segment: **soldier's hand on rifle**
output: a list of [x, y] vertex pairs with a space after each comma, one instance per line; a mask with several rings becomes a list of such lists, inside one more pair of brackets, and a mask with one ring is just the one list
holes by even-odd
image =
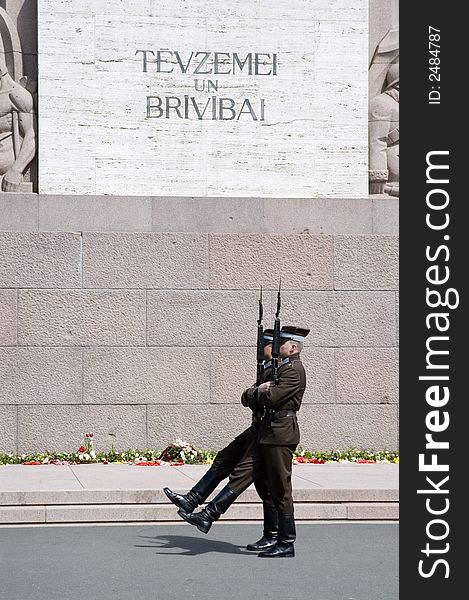
[[257, 389], [257, 385], [254, 383], [251, 387], [246, 389], [243, 393], [241, 397], [241, 402], [243, 406], [248, 407], [249, 407], [254, 397], [255, 393]]
[[264, 393], [270, 390], [270, 389], [273, 385], [273, 382], [271, 381], [270, 381], [262, 383], [259, 387], [258, 390], [259, 393]]

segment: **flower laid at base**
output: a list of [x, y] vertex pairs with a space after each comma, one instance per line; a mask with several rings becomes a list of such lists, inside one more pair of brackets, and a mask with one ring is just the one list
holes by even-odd
[[[180, 439], [169, 445], [162, 452], [151, 449], [138, 450], [133, 449], [117, 453], [113, 446], [109, 452], [96, 452], [94, 448], [94, 433], [85, 433], [77, 451], [72, 453], [50, 451], [18, 455], [11, 453], [0, 453], [0, 465], [14, 464], [31, 465], [41, 465], [48, 464], [59, 465], [100, 463], [101, 464], [131, 464], [137, 466], [182, 466], [188, 464], [211, 464], [218, 451], [197, 449], [192, 445]], [[351, 448], [347, 450], [317, 451], [306, 450], [299, 445], [293, 456], [293, 464], [354, 463], [358, 464], [389, 463], [399, 463], [399, 451], [377, 451]]]
[[96, 453], [94, 450], [93, 441], [94, 433], [85, 433], [84, 437], [78, 450], [78, 457], [81, 462], [86, 461], [93, 460], [97, 458]]

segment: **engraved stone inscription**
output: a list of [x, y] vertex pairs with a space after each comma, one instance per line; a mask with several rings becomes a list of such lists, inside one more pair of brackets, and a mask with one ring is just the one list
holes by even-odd
[[43, 0], [39, 5], [40, 82], [40, 192], [55, 194], [103, 194], [168, 196], [363, 197], [368, 191], [367, 37], [368, 29], [367, 0], [292, 0], [287, 3], [277, 0], [221, 3], [216, 0], [133, 0], [129, 3], [100, 0], [87, 4], [77, 0]]

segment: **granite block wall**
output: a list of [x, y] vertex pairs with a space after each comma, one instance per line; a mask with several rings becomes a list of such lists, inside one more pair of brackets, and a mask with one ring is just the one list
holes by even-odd
[[264, 286], [265, 326], [272, 324], [278, 280], [282, 277], [282, 323], [297, 323], [311, 328], [303, 355], [309, 382], [299, 418], [303, 446], [313, 449], [351, 448], [398, 449], [398, 200], [393, 198], [329, 199], [86, 197], [2, 194], [0, 202], [0, 451], [75, 450], [84, 431], [94, 431], [97, 449], [144, 447], [162, 448], [178, 436], [205, 449], [219, 449], [250, 423], [250, 412], [239, 403], [240, 393], [254, 381], [258, 286]]

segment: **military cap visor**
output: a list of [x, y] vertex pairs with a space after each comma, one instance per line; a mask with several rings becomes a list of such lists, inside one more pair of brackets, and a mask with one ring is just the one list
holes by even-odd
[[264, 332], [264, 345], [267, 345], [273, 342], [273, 330], [271, 329], [265, 329]]
[[309, 333], [310, 329], [292, 326], [283, 326], [280, 332], [280, 338], [285, 340], [290, 340], [300, 342], [304, 342], [305, 338]]

